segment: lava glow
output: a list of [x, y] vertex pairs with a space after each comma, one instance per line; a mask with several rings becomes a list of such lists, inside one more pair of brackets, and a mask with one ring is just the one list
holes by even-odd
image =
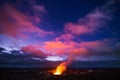
[[66, 69], [67, 65], [66, 67], [66, 62], [64, 62], [59, 65], [57, 67], [54, 73], [52, 74], [57, 75], [62, 75], [62, 74]]

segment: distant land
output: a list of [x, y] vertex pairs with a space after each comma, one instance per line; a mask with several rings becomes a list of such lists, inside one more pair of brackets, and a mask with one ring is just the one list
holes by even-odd
[[[51, 61], [43, 60], [45, 61], [34, 60], [26, 56], [21, 56], [15, 55], [8, 54], [4, 55], [0, 55], [0, 67], [5, 67], [3, 68], [9, 67], [7, 68], [11, 67], [15, 68], [13, 67], [22, 68], [37, 68], [41, 67], [39, 68], [44, 67], [55, 67], [59, 65], [62, 61]], [[120, 68], [120, 61], [116, 60], [111, 60], [107, 61], [108, 60], [104, 61], [75, 61], [71, 63], [68, 67], [79, 68]]]
[[[14, 67], [19, 68], [37, 68], [41, 67], [39, 68], [43, 67], [41, 68], [46, 67], [55, 67], [59, 65], [62, 61], [49, 61], [42, 59], [44, 60], [38, 60], [42, 58], [40, 58], [34, 55], [28, 54], [21, 54], [20, 51], [11, 51], [12, 54], [8, 53], [10, 52], [5, 51], [7, 52], [2, 51], [6, 49], [3, 48], [0, 48], [0, 67], [3, 68], [16, 68]], [[74, 61], [67, 67], [78, 68], [120, 68], [120, 61], [118, 60], [102, 60], [104, 61], [100, 60], [102, 61]]]

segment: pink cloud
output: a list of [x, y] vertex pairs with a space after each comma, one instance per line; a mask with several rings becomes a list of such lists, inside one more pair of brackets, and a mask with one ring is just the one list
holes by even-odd
[[43, 52], [44, 51], [39, 50], [41, 49], [41, 46], [29, 45], [28, 46], [22, 47], [22, 51], [28, 54], [35, 56], [42, 57], [46, 57], [48, 55]]
[[70, 55], [75, 56], [83, 55], [83, 54], [87, 53], [88, 50], [87, 49], [83, 47], [78, 47], [80, 48], [75, 47], [75, 48], [69, 50], [68, 53], [70, 53]]
[[91, 32], [92, 30], [87, 28], [86, 26], [72, 23], [67, 23], [65, 26], [65, 32], [73, 34], [78, 35]]
[[56, 42], [52, 41], [54, 42], [45, 42], [45, 46], [46, 44], [45, 48], [49, 50], [52, 49], [54, 49], [59, 48], [57, 49], [62, 48], [68, 48], [73, 47], [71, 45], [67, 45], [67, 44], [60, 41], [54, 41]]
[[42, 5], [36, 5], [35, 2], [32, 6], [34, 13], [35, 17], [35, 21], [39, 24], [41, 21], [42, 23], [41, 17], [45, 14], [47, 14], [47, 11], [46, 11], [44, 6]]
[[70, 42], [66, 43], [68, 42], [55, 41], [50, 41], [52, 42], [44, 42], [44, 48], [51, 53], [58, 54], [65, 54], [68, 48], [69, 49], [70, 49], [74, 47], [76, 43], [74, 42]]
[[33, 5], [33, 7], [36, 11], [46, 13], [48, 12], [46, 11], [44, 6], [42, 5]]
[[64, 54], [71, 55], [77, 55], [80, 54], [78, 55], [85, 53], [87, 53], [87, 48], [84, 47], [80, 45], [82, 43], [79, 43], [71, 41], [67, 42], [56, 41], [53, 41], [49, 42], [45, 42], [44, 45], [45, 50], [49, 52], [50, 53], [52, 53], [56, 55], [60, 55]]
[[94, 54], [97, 55], [97, 53], [106, 52], [110, 52], [110, 49], [112, 49], [110, 43], [108, 43], [112, 40], [110, 39], [106, 39], [104, 40], [100, 40], [85, 42], [78, 42], [70, 41], [72, 40], [65, 42], [67, 41], [61, 42], [63, 41], [56, 41], [44, 42], [44, 46], [43, 44], [45, 50], [49, 52], [48, 53], [56, 55], [62, 55], [67, 54], [68, 56], [72, 56], [71, 55], [76, 57], [82, 55], [90, 55], [92, 50], [93, 51], [97, 52]]
[[97, 40], [99, 41], [94, 41], [86, 42], [82, 42], [81, 41], [80, 46], [85, 47], [96, 48], [99, 47], [97, 48], [101, 47], [105, 46], [103, 47], [108, 46], [109, 46], [106, 42], [102, 41]]
[[77, 35], [87, 34], [86, 33], [88, 34], [89, 33], [94, 33], [104, 26], [105, 26], [108, 21], [112, 19], [110, 19], [110, 16], [106, 15], [108, 14], [103, 11], [99, 9], [97, 9], [87, 15], [83, 18], [80, 18], [77, 23], [74, 23], [70, 22], [65, 24], [65, 30], [64, 28], [65, 32]]
[[30, 37], [29, 33], [30, 34], [35, 34], [37, 36], [44, 36], [49, 34], [53, 34], [53, 32], [48, 32], [41, 29], [37, 26], [34, 24], [33, 23], [30, 19], [30, 17], [19, 11], [15, 8], [12, 6], [8, 4], [5, 4], [0, 10], [1, 11], [0, 16], [0, 28], [1, 26], [0, 32], [1, 34], [5, 34], [13, 37], [17, 36], [22, 37]]
[[60, 36], [55, 38], [56, 41], [64, 40], [65, 41], [69, 41], [74, 38], [74, 36], [70, 34], [64, 34], [60, 35]]

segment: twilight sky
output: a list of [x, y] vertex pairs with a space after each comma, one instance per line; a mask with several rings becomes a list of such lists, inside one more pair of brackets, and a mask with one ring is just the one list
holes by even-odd
[[[10, 60], [12, 61], [11, 62], [18, 59], [19, 62], [26, 60], [28, 63], [31, 59], [35, 60], [42, 61], [62, 61], [67, 60], [72, 62], [73, 61], [95, 61], [116, 60], [120, 61], [120, 1], [118, 0], [1, 0], [0, 3], [0, 56], [2, 61]], [[7, 54], [15, 56], [11, 59], [11, 57], [7, 56], [8, 58], [2, 55], [9, 55]], [[20, 59], [16, 58], [18, 55], [23, 57], [19, 57]]]

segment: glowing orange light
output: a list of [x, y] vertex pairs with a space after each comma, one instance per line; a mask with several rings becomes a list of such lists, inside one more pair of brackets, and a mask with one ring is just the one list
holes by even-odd
[[55, 72], [54, 75], [61, 75], [61, 73], [59, 72]]
[[62, 75], [62, 74], [66, 69], [66, 63], [64, 62], [62, 63], [58, 66], [53, 74], [56, 75]]

